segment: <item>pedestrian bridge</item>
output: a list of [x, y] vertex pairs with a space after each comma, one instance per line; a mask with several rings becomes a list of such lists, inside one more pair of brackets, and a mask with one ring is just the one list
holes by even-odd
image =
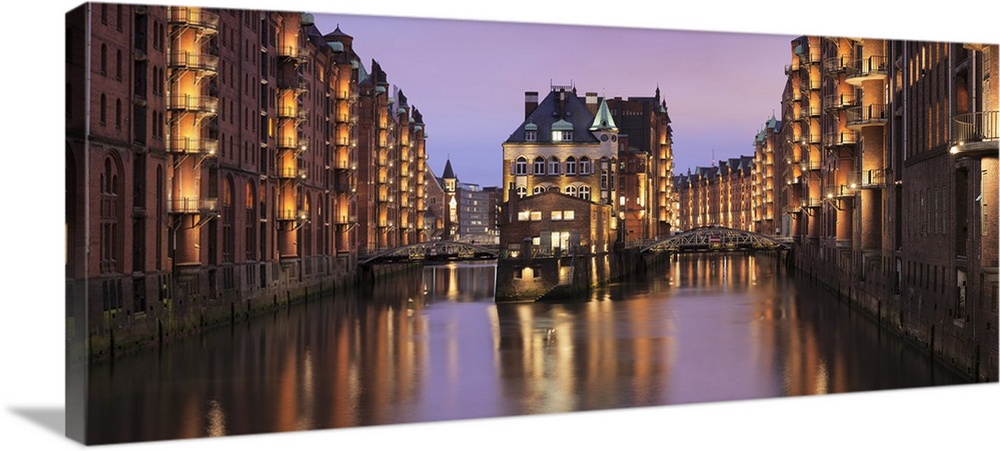
[[653, 252], [685, 252], [708, 251], [741, 250], [773, 250], [790, 249], [790, 240], [783, 237], [777, 238], [751, 232], [717, 226], [706, 226], [693, 229], [653, 243], [640, 248], [640, 253]]
[[466, 260], [496, 259], [499, 253], [498, 249], [468, 243], [452, 241], [430, 241], [389, 249], [360, 258], [360, 264], [364, 265], [382, 263], [388, 263], [406, 261], [443, 261]]

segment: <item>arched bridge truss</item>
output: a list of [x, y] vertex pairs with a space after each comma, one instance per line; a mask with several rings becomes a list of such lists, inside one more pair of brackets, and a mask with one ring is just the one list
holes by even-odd
[[403, 261], [416, 261], [429, 260], [433, 261], [454, 260], [494, 259], [498, 257], [498, 250], [467, 243], [451, 241], [432, 241], [403, 246], [377, 253], [361, 259], [360, 264], [387, 263]]
[[641, 248], [640, 252], [685, 252], [721, 250], [767, 250], [790, 249], [789, 243], [763, 235], [746, 231], [714, 226], [696, 228], [676, 235], [670, 238], [656, 242], [648, 246]]

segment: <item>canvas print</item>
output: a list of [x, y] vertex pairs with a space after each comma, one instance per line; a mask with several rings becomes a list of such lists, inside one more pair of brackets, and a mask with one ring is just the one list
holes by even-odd
[[934, 42], [860, 36], [774, 35], [360, 16], [326, 11], [257, 10], [195, 6], [86, 3], [66, 13], [65, 96], [67, 436], [90, 445], [773, 398], [994, 382], [998, 379], [998, 45], [986, 42]]

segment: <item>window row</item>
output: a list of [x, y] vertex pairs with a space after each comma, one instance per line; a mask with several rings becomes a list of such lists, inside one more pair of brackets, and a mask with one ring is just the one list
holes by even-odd
[[[575, 210], [558, 210], [550, 212], [550, 218], [552, 221], [573, 220], [575, 219]], [[542, 218], [542, 211], [520, 211], [518, 214], [518, 221], [540, 221]]]
[[[587, 200], [591, 200], [591, 187], [587, 185], [574, 186], [566, 186], [564, 193], [571, 196], [578, 197]], [[553, 185], [536, 185], [532, 191], [532, 195], [540, 194], [549, 191], [560, 192], [560, 187]], [[515, 191], [519, 198], [524, 198], [527, 194], [527, 189], [523, 186], [516, 186]]]
[[[548, 159], [541, 157], [536, 157], [533, 162], [531, 169], [531, 175], [587, 175], [593, 173], [593, 165], [591, 159], [585, 156], [580, 158], [579, 160], [572, 156], [566, 158], [564, 162], [559, 160], [557, 157], [553, 156]], [[516, 158], [512, 168], [514, 175], [528, 175], [528, 160], [524, 156]]]

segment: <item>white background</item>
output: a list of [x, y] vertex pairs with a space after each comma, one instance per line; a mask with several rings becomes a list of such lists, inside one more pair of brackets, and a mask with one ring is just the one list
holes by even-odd
[[[378, 427], [119, 445], [112, 449], [311, 449], [344, 449], [404, 447], [422, 449], [692, 449], [744, 448], [812, 449], [859, 448], [919, 449], [934, 448], [994, 449], [998, 441], [995, 431], [1000, 385], [996, 383], [950, 388], [936, 388], [652, 408]], [[63, 159], [64, 13], [79, 4], [62, 0], [51, 2], [8, 2], [2, 32], [4, 47], [0, 107], [2, 167], [3, 232], [0, 236], [0, 278], [2, 289], [0, 316], [0, 446], [4, 449], [76, 449], [79, 445], [63, 437], [61, 416], [64, 410], [63, 251]], [[792, 34], [827, 34], [998, 43], [998, 1], [905, 2], [905, 8], [884, 2], [827, 1], [685, 2], [685, 6], [651, 6], [662, 2], [636, 0], [555, 2], [521, 0], [465, 3], [458, 9], [448, 9], [443, 1], [374, 0], [370, 2], [294, 1], [274, 2], [251, 1], [197, 2], [213, 6], [406, 16]], [[805, 20], [821, 12], [836, 15], [819, 20]]]

